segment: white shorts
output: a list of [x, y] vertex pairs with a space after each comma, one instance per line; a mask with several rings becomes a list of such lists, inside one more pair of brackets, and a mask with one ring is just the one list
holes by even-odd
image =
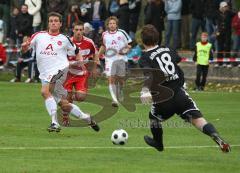
[[106, 59], [105, 66], [105, 70], [106, 76], [110, 77], [111, 76], [117, 76], [124, 77], [126, 74], [126, 64], [124, 60], [125, 59], [114, 60], [110, 60]]
[[[65, 83], [68, 72], [68, 69], [63, 69], [65, 70], [61, 70], [63, 71], [63, 75], [58, 79], [56, 81], [54, 87], [52, 91], [52, 94], [56, 102], [58, 103], [62, 100], [60, 99], [66, 99], [67, 97], [68, 92], [67, 91], [64, 87], [64, 83]], [[50, 82], [45, 80], [41, 80], [42, 85], [50, 85]]]

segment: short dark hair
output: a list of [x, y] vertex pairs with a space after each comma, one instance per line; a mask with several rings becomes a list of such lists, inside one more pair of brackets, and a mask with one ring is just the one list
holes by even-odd
[[56, 17], [58, 17], [61, 23], [62, 23], [62, 15], [56, 12], [52, 12], [48, 13], [48, 21], [49, 23], [49, 18], [53, 16]]
[[143, 27], [141, 33], [141, 37], [143, 44], [148, 45], [146, 46], [150, 46], [157, 45], [159, 41], [159, 33], [155, 27], [153, 25], [149, 24], [144, 26]]
[[84, 23], [82, 21], [78, 21], [73, 24], [73, 28], [76, 26], [84, 26]]
[[22, 4], [21, 7], [24, 6], [28, 8], [28, 5], [26, 4]]

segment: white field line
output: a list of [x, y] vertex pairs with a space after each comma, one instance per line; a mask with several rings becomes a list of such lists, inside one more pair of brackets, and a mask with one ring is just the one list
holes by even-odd
[[[148, 149], [152, 149], [152, 147], [128, 147], [124, 146], [108, 147], [80, 147], [67, 146], [63, 147], [0, 147], [0, 150], [76, 150], [93, 149], [112, 149], [129, 150]], [[169, 146], [164, 148], [167, 149], [191, 149], [208, 148], [216, 148], [219, 146], [206, 145], [204, 146]], [[231, 145], [231, 148], [236, 147], [240, 147], [240, 143], [239, 145]]]

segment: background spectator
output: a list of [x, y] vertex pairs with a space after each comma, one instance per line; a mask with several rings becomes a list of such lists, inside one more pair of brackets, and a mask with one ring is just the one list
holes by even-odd
[[3, 42], [6, 36], [6, 31], [7, 27], [6, 29], [6, 24], [4, 20], [3, 19], [3, 13], [1, 14], [0, 12], [0, 43], [4, 43]]
[[136, 33], [139, 20], [139, 16], [141, 11], [142, 1], [140, 0], [129, 0], [130, 17], [129, 26], [129, 34], [132, 39], [135, 39], [135, 33]]
[[68, 0], [46, 0], [46, 5], [47, 13], [54, 12], [60, 13], [63, 17], [63, 21], [62, 23], [64, 27], [65, 25], [65, 10], [67, 13], [66, 9], [68, 9]]
[[48, 13], [52, 12], [56, 12], [61, 14], [63, 17], [67, 8], [68, 10], [68, 0], [46, 0], [46, 5], [47, 11]]
[[128, 33], [129, 33], [129, 25], [130, 19], [129, 21], [130, 16], [130, 12], [129, 7], [128, 0], [119, 0], [119, 9], [117, 15], [117, 16], [119, 20], [119, 28], [122, 29]]
[[93, 5], [91, 1], [92, 0], [85, 0], [80, 6], [80, 12], [81, 12], [80, 16], [80, 20], [85, 23], [88, 22], [89, 24], [92, 20], [92, 15]]
[[145, 10], [145, 18], [144, 23], [147, 24], [153, 24], [151, 25], [155, 26], [159, 33], [159, 45], [161, 45], [162, 39], [162, 32], [164, 29], [164, 18], [166, 14], [164, 10], [164, 2], [161, 0], [154, 0], [149, 2], [148, 1], [147, 7], [146, 5], [144, 12]]
[[109, 16], [117, 16], [117, 13], [119, 9], [119, 5], [118, 0], [109, 0], [108, 7], [108, 12]]
[[3, 65], [5, 64], [7, 59], [6, 54], [6, 50], [2, 43], [0, 43], [0, 69], [3, 69], [5, 67]]
[[16, 7], [14, 7], [12, 11], [11, 17], [10, 20], [10, 32], [9, 36], [11, 40], [13, 43], [14, 44], [16, 43], [17, 37], [17, 28], [16, 24], [17, 26], [16, 22], [17, 23], [16, 19], [19, 13], [19, 9]]
[[94, 30], [94, 29], [90, 23], [84, 23], [84, 36], [85, 36], [93, 40], [94, 40], [94, 35], [95, 37]]
[[[231, 32], [232, 32], [231, 28], [231, 24], [232, 18], [234, 15], [234, 14], [229, 8], [228, 4], [224, 1], [220, 3], [219, 10], [217, 17], [216, 24], [217, 22], [217, 34], [216, 32], [217, 39], [217, 43], [218, 51], [217, 58], [228, 58], [230, 57], [231, 45]], [[230, 67], [233, 66], [229, 63], [225, 63], [223, 64], [224, 68], [226, 66]], [[222, 65], [222, 63], [217, 63], [216, 66], [217, 67], [220, 65]]]
[[[165, 10], [167, 14], [167, 24], [166, 37], [165, 42], [166, 40], [166, 45], [167, 47], [171, 47], [174, 49], [176, 49], [180, 47], [180, 38], [181, 31], [180, 33], [181, 21], [181, 16], [182, 0], [165, 0]], [[170, 43], [172, 35], [173, 35], [173, 46], [170, 46]]]
[[192, 50], [194, 50], [198, 33], [201, 27], [202, 32], [205, 31], [204, 10], [204, 0], [191, 0], [190, 8], [192, 15], [191, 33], [191, 37], [190, 48]]
[[181, 48], [185, 49], [189, 49], [190, 37], [190, 15], [189, 17], [190, 13], [190, 0], [182, 0], [182, 4], [181, 17], [181, 40], [180, 38], [181, 44], [180, 42]]
[[[234, 32], [233, 32], [234, 37], [233, 52], [234, 50], [233, 57], [238, 58], [240, 57], [240, 52], [239, 54], [240, 48], [240, 9], [235, 16], [233, 18], [232, 23], [232, 27]], [[240, 67], [240, 63], [238, 63], [238, 67]]]
[[0, 18], [5, 22], [6, 32], [6, 36], [9, 37], [9, 28], [10, 12], [10, 7], [11, 1], [9, 0], [0, 0], [0, 12], [2, 17]]
[[[15, 78], [10, 81], [11, 82], [19, 82], [21, 81], [22, 71], [25, 67], [28, 67], [28, 79], [24, 82], [28, 83], [31, 82], [32, 76], [33, 67], [34, 63], [33, 65], [32, 51], [30, 50], [25, 53], [23, 53], [22, 52], [21, 57], [18, 58], [17, 63], [16, 69], [15, 72]], [[25, 36], [23, 39], [24, 42], [28, 40], [30, 37]]]
[[95, 31], [98, 31], [99, 27], [103, 27], [104, 26], [104, 22], [107, 16], [107, 11], [105, 1], [101, 0], [95, 0], [93, 4], [92, 17], [92, 22], [91, 22], [93, 27]]
[[236, 4], [235, 0], [222, 0], [221, 3], [222, 1], [227, 2], [228, 5], [230, 10], [234, 12], [237, 12], [236, 5]]
[[69, 11], [67, 15], [66, 24], [66, 28], [65, 28], [69, 36], [72, 36], [73, 34], [73, 29], [74, 23], [75, 23], [79, 22], [79, 18], [80, 12], [78, 5], [74, 4], [69, 7]]
[[25, 1], [26, 0], [18, 0], [18, 5], [20, 8], [23, 4], [24, 6]]
[[37, 32], [41, 30], [41, 22], [42, 22], [40, 10], [42, 5], [42, 0], [25, 0], [25, 4], [28, 5], [28, 13], [33, 16], [33, 21], [32, 25], [33, 29], [33, 33]]
[[219, 4], [217, 0], [205, 0], [204, 7], [206, 23], [205, 26], [206, 31], [208, 34], [209, 41], [212, 45], [214, 50], [215, 50], [215, 39], [214, 34], [216, 22], [216, 20]]
[[104, 28], [103, 27], [99, 27], [97, 34], [95, 31], [96, 34], [94, 34], [93, 40], [95, 44], [96, 48], [100, 48], [100, 47], [102, 44], [102, 33], [104, 32]]
[[21, 6], [21, 12], [17, 15], [16, 20], [16, 25], [17, 31], [16, 29], [17, 39], [17, 43], [19, 46], [22, 42], [24, 36], [31, 36], [32, 34], [32, 32], [33, 28], [32, 30], [33, 17], [29, 14], [28, 13], [28, 6], [24, 4], [24, 5]]

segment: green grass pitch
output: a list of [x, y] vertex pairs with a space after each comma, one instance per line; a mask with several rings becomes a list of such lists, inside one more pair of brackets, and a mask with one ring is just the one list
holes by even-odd
[[[45, 109], [43, 100], [40, 95], [40, 84], [29, 84], [0, 82], [0, 173], [83, 173], [87, 172], [92, 173], [172, 173], [179, 173], [183, 172], [192, 173], [201, 173], [205, 172], [218, 173], [224, 173], [228, 172], [235, 173], [239, 172], [240, 168], [240, 161], [239, 157], [240, 153], [240, 110], [239, 106], [240, 97], [240, 93], [212, 92], [190, 93], [207, 119], [214, 124], [222, 136], [233, 145], [231, 153], [225, 154], [220, 151], [212, 140], [208, 137], [184, 122], [176, 116], [169, 120], [164, 125], [164, 137], [165, 151], [160, 153], [146, 145], [143, 140], [143, 136], [151, 133], [147, 127], [148, 113], [149, 107], [138, 104], [135, 112], [128, 112], [122, 105], [118, 110], [117, 114], [106, 120], [100, 123], [101, 130], [98, 134], [88, 127], [84, 128], [77, 127], [63, 128], [60, 133], [49, 133], [45, 130], [49, 125], [50, 119]], [[129, 133], [129, 138], [128, 143], [124, 146], [116, 146], [111, 143], [110, 138], [112, 131], [118, 128], [123, 128]], [[86, 112], [95, 113], [99, 111], [100, 107], [94, 104], [80, 103], [80, 107]], [[106, 86], [99, 86], [95, 89], [90, 90], [90, 93], [110, 97]]]

